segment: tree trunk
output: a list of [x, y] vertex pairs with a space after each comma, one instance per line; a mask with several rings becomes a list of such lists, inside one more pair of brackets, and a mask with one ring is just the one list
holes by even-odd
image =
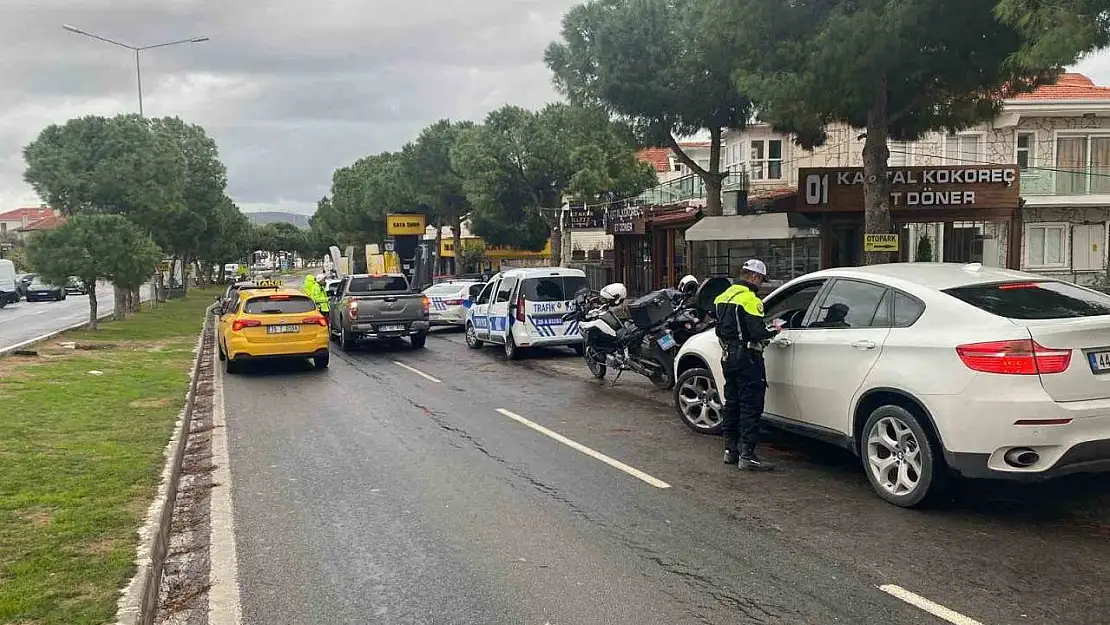
[[722, 197], [722, 185], [724, 177], [721, 173], [720, 167], [723, 130], [718, 127], [710, 127], [710, 160], [707, 175], [703, 177], [705, 187], [706, 203], [706, 215], [711, 216], [719, 216], [723, 214]]
[[89, 329], [93, 331], [98, 330], [98, 302], [95, 287], [97, 281], [94, 280], [86, 283], [93, 285], [89, 290], [88, 298], [89, 308]]
[[555, 225], [550, 230], [551, 266], [555, 267], [562, 266], [562, 239], [563, 233], [560, 225]]
[[[454, 274], [460, 273], [459, 265], [460, 251], [462, 249], [461, 234], [461, 228], [462, 216], [457, 209], [453, 209], [451, 223], [454, 251], [455, 267]], [[481, 266], [478, 270], [481, 271]]]
[[118, 285], [113, 284], [114, 305], [113, 306], [113, 315], [116, 321], [124, 320], [128, 309], [126, 305], [127, 290], [118, 286]]
[[[867, 117], [866, 137], [863, 152], [864, 192], [864, 234], [889, 234], [893, 232], [890, 210], [890, 182], [887, 176], [887, 164], [889, 153], [887, 145], [888, 133], [887, 106], [887, 84], [885, 76], [880, 78], [875, 94], [875, 98]], [[891, 252], [864, 252], [863, 259], [865, 265], [871, 265], [892, 262], [894, 257]]]
[[182, 289], [183, 295], [187, 295], [190, 280], [189, 277], [192, 261], [191, 257], [187, 254], [182, 257], [181, 263], [182, 271], [181, 269], [182, 277]]

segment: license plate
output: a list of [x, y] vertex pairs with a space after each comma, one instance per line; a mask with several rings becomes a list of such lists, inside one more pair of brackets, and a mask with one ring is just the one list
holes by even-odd
[[300, 331], [300, 326], [296, 325], [271, 325], [267, 327], [267, 333], [274, 334], [295, 333]]
[[671, 334], [665, 334], [657, 340], [658, 345], [664, 350], [669, 350], [675, 346], [675, 342]]
[[1110, 351], [1099, 351], [1097, 352], [1091, 352], [1088, 354], [1088, 358], [1092, 371], [1096, 373], [1102, 373], [1110, 371]]
[[406, 327], [403, 325], [383, 325], [379, 327], [379, 332], [384, 332], [403, 331]]

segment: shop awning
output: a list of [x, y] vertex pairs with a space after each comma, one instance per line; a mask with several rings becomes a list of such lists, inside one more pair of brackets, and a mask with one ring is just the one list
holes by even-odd
[[686, 230], [683, 237], [688, 241], [776, 240], [819, 236], [819, 230], [815, 224], [799, 215], [787, 213], [764, 213], [760, 214], [706, 217]]

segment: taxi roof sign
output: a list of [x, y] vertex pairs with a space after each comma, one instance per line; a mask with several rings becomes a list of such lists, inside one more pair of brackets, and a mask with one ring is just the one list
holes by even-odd
[[284, 284], [282, 280], [260, 280], [256, 282], [255, 288], [259, 289], [278, 288], [283, 288]]

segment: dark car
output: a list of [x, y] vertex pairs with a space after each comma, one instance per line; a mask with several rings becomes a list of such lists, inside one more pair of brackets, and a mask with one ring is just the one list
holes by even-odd
[[66, 290], [62, 287], [48, 284], [42, 281], [41, 277], [35, 276], [27, 288], [26, 295], [27, 302], [38, 301], [61, 301], [66, 299]]
[[83, 295], [87, 295], [89, 292], [89, 288], [82, 279], [72, 275], [68, 280], [66, 285], [64, 288], [66, 294]]

